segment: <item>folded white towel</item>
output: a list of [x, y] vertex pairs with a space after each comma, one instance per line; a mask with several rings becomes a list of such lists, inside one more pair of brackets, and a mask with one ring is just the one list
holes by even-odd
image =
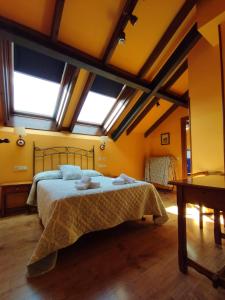
[[75, 186], [77, 190], [84, 190], [91, 189], [95, 189], [100, 187], [100, 182], [92, 182], [90, 177], [86, 176], [83, 176], [80, 181], [75, 181]]
[[121, 185], [125, 184], [125, 180], [119, 176], [119, 177], [116, 178], [112, 180], [112, 183], [115, 185]]
[[91, 177], [87, 176], [82, 176], [81, 180], [80, 181], [80, 182], [85, 183], [90, 183], [91, 181]]
[[121, 185], [130, 183], [134, 183], [135, 181], [135, 179], [126, 175], [127, 174], [121, 173], [120, 176], [116, 177], [118, 178], [113, 179], [112, 183], [115, 185]]
[[100, 182], [90, 182], [89, 184], [89, 188], [92, 189], [99, 188], [100, 186]]
[[135, 181], [135, 179], [131, 177], [130, 177], [127, 175], [123, 173], [121, 173], [120, 176], [123, 180], [124, 178], [125, 183], [134, 183]]
[[77, 190], [85, 190], [89, 188], [89, 183], [76, 182], [75, 185]]

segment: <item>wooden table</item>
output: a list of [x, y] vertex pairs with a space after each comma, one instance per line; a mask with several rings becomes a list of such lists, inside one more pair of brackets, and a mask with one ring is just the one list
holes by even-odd
[[[219, 218], [219, 210], [225, 210], [225, 176], [221, 175], [209, 175], [207, 176], [190, 178], [183, 180], [173, 181], [169, 182], [177, 186], [177, 194], [178, 216], [178, 258], [180, 271], [187, 274], [188, 266], [192, 267], [209, 278], [213, 283], [213, 287], [221, 286], [225, 288], [225, 267], [216, 273], [209, 270], [189, 258], [187, 252], [186, 220], [186, 204], [188, 203], [202, 205], [215, 210], [216, 214], [216, 218]], [[219, 231], [221, 233], [219, 226], [217, 221], [214, 230], [217, 240], [222, 237], [217, 235]]]

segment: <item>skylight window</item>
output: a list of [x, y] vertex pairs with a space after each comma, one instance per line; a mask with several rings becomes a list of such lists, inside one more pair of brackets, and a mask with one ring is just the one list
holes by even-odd
[[78, 122], [90, 123], [91, 124], [102, 125], [106, 117], [112, 108], [116, 101], [116, 98], [111, 97], [101, 94], [90, 91], [89, 92], [86, 99], [84, 104], [78, 117]]
[[38, 115], [53, 118], [55, 111], [59, 92], [60, 84], [56, 82], [38, 78], [30, 75], [21, 73], [14, 70], [14, 101], [13, 103], [15, 112]]

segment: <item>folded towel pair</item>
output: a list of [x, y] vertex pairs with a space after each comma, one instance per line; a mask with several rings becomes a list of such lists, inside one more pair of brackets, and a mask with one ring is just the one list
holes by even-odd
[[75, 182], [75, 186], [77, 190], [84, 190], [91, 189], [95, 189], [100, 187], [100, 183], [98, 182], [92, 182], [90, 177], [88, 176], [84, 176], [77, 182]]
[[116, 177], [118, 178], [113, 179], [112, 183], [115, 185], [121, 185], [130, 183], [134, 183], [135, 181], [135, 179], [123, 173], [121, 173], [120, 176]]

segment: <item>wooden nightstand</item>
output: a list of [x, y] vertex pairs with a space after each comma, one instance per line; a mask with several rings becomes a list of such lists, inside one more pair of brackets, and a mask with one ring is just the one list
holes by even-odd
[[32, 184], [31, 180], [27, 182], [19, 182], [0, 184], [0, 197], [1, 211], [1, 215], [2, 217], [6, 216], [10, 214], [27, 211], [29, 211], [27, 204], [26, 206], [26, 201]]

